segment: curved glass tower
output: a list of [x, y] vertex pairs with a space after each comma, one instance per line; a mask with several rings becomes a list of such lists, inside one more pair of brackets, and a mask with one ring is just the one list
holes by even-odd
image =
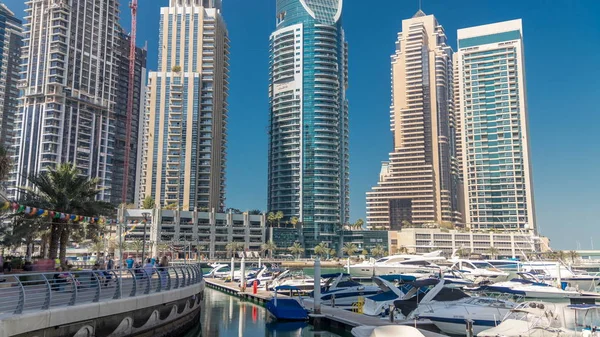
[[277, 28], [270, 38], [270, 129], [268, 207], [269, 211], [282, 211], [286, 218], [297, 216], [302, 226], [304, 247], [308, 250], [321, 242], [328, 242], [332, 248], [337, 242], [334, 238], [337, 229], [349, 220], [348, 213], [349, 202], [348, 105], [345, 93], [348, 84], [347, 59], [347, 45], [342, 27], [342, 0], [277, 0]]

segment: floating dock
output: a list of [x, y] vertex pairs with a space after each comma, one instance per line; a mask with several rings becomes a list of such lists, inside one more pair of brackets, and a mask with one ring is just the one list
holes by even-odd
[[[381, 326], [395, 324], [410, 325], [418, 328], [431, 325], [430, 321], [407, 321], [391, 323], [388, 319], [383, 319], [365, 315], [338, 308], [322, 305], [321, 308], [321, 314], [310, 314], [310, 323], [318, 328], [326, 326], [328, 329], [339, 330], [350, 332], [354, 327], [361, 326]], [[206, 285], [210, 288], [238, 297], [244, 300], [262, 305], [273, 298], [272, 292], [262, 290], [258, 290], [256, 295], [252, 293], [252, 288], [248, 288], [243, 291], [237, 285], [237, 283], [227, 282], [214, 278], [205, 278]], [[305, 308], [314, 313], [314, 304], [313, 299], [302, 298]], [[427, 337], [438, 337], [443, 335], [421, 329], [419, 330]], [[287, 296], [278, 294], [278, 298]]]

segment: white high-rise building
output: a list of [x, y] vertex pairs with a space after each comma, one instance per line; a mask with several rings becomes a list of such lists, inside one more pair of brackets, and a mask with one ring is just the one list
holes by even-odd
[[28, 186], [27, 176], [65, 162], [74, 162], [84, 176], [100, 178], [100, 198], [107, 201], [111, 199], [112, 167], [115, 128], [111, 115], [115, 99], [116, 72], [113, 52], [118, 29], [118, 0], [38, 0], [27, 1], [22, 52], [23, 80], [20, 85], [23, 93], [19, 106], [19, 113], [15, 122], [16, 154], [13, 158], [17, 166], [11, 176], [12, 196], [16, 197], [15, 186]]
[[149, 92], [144, 125], [142, 171], [142, 181], [140, 185], [140, 201], [150, 195], [158, 206], [170, 206], [185, 210], [221, 211], [224, 207], [225, 194], [226, 140], [229, 52], [229, 40], [225, 22], [221, 13], [221, 0], [171, 0], [169, 6], [161, 8], [158, 71], [149, 73]]
[[20, 78], [20, 59], [22, 40], [22, 23], [8, 7], [4, 4], [0, 2], [0, 105], [0, 144], [11, 153], [12, 149], [14, 134], [14, 121], [18, 110], [18, 106], [19, 91], [17, 85]]
[[462, 151], [462, 165], [464, 185], [465, 219], [467, 226], [476, 229], [519, 230], [536, 230], [535, 215], [529, 144], [522, 23], [520, 19], [458, 30], [458, 48], [456, 65], [458, 78]]

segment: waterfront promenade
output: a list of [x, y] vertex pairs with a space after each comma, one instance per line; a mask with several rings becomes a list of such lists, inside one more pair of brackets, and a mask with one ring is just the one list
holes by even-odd
[[199, 316], [204, 287], [202, 272], [199, 265], [183, 265], [164, 268], [126, 269], [119, 271], [88, 270], [75, 272], [29, 273], [6, 275], [0, 276], [0, 337], [11, 336], [29, 336], [53, 330], [61, 330], [50, 335], [54, 336], [90, 336], [98, 334], [109, 336], [134, 336], [150, 332], [158, 336], [176, 335], [197, 322], [193, 320]]

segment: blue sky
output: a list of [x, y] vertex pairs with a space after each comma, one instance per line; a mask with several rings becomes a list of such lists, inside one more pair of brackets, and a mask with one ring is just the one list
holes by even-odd
[[[596, 247], [600, 247], [600, 221], [594, 210], [600, 209], [600, 174], [600, 140], [597, 136], [600, 130], [600, 71], [598, 65], [600, 46], [599, 2], [592, 0], [459, 0], [423, 0], [423, 11], [428, 14], [434, 14], [445, 29], [452, 46], [456, 46], [456, 29], [518, 18], [523, 18], [530, 130], [535, 197], [538, 225], [542, 234], [550, 237], [554, 249], [576, 249], [578, 241], [583, 249], [590, 249], [593, 239], [597, 240]], [[349, 49], [351, 157], [351, 221], [365, 217], [365, 193], [377, 180], [381, 161], [387, 160], [392, 143], [389, 127], [390, 81], [390, 56], [394, 51], [394, 44], [403, 19], [409, 18], [418, 10], [418, 0], [387, 0], [369, 1], [345, 0], [343, 18]], [[231, 37], [230, 101], [227, 182], [227, 206], [242, 209], [266, 209], [268, 96], [268, 38], [275, 25], [275, 0], [224, 0], [223, 11]], [[138, 45], [148, 42], [150, 69], [156, 69], [159, 8], [168, 4], [168, 0], [139, 0]], [[8, 6], [22, 17], [23, 0], [5, 0]], [[121, 0], [122, 22], [129, 29], [128, 1]], [[378, 6], [364, 6], [373, 2]]]

